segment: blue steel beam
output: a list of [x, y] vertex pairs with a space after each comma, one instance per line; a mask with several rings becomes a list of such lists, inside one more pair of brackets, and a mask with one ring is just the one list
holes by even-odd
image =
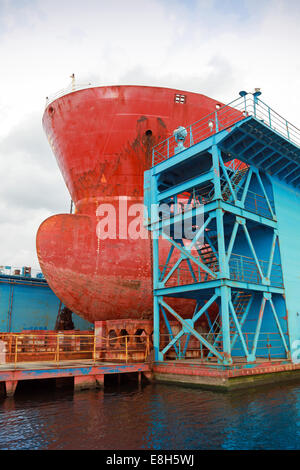
[[160, 304], [164, 306], [182, 325], [186, 331], [191, 333], [194, 336], [208, 349], [209, 349], [222, 363], [224, 359], [222, 355], [207, 341], [185, 320], [171, 307], [165, 302], [162, 300], [160, 300]]
[[222, 286], [220, 289], [221, 305], [222, 332], [223, 351], [224, 357], [224, 364], [232, 364], [231, 351], [230, 327], [229, 316], [229, 308], [230, 288], [226, 286]]
[[278, 236], [277, 231], [274, 231], [271, 247], [269, 258], [268, 267], [266, 275], [267, 280], [268, 279], [270, 279], [274, 256], [276, 246], [277, 236]]
[[272, 176], [276, 176], [278, 175], [288, 167], [292, 162], [288, 160], [284, 165], [277, 170], [273, 171], [275, 172], [272, 171]]
[[209, 234], [209, 232], [204, 232], [204, 241], [209, 244], [210, 248], [211, 248], [215, 255], [217, 260], [219, 259], [218, 251], [215, 248], [212, 241], [211, 240]]
[[292, 170], [288, 171], [290, 172], [288, 173], [284, 176], [284, 178], [287, 182], [287, 178], [289, 178], [289, 176], [294, 175], [292, 174], [299, 170], [299, 166], [295, 166]]
[[[183, 351], [183, 357], [185, 357], [189, 342], [190, 341], [191, 333], [188, 333], [187, 336]], [[195, 315], [199, 308], [199, 302], [197, 301], [194, 311], [193, 316], [193, 319]]]
[[236, 194], [234, 190], [230, 179], [228, 175], [228, 173], [223, 161], [221, 154], [219, 156], [219, 161], [221, 165], [222, 170], [228, 185], [234, 201], [235, 204], [237, 200]]
[[163, 270], [159, 279], [159, 281], [163, 281], [162, 280], [164, 277], [165, 273], [170, 261], [172, 255], [175, 247], [172, 245], [170, 248], [168, 256], [165, 264]]
[[198, 260], [198, 259], [191, 255], [189, 251], [183, 248], [171, 238], [166, 234], [163, 232], [162, 234], [163, 238], [164, 238], [172, 244], [184, 255], [196, 264], [201, 268], [207, 272], [214, 278], [218, 277], [217, 276], [217, 275], [210, 270], [207, 266]]
[[171, 166], [173, 167], [178, 164], [183, 162], [196, 155], [202, 153], [206, 151], [214, 145], [218, 144], [222, 139], [228, 135], [227, 129], [218, 133], [220, 134], [215, 134], [208, 138], [196, 144], [173, 156], [169, 159], [162, 162], [152, 167], [152, 171], [153, 175], [157, 175], [162, 172], [169, 169]]
[[209, 224], [211, 222], [212, 218], [211, 214], [209, 214], [208, 218], [198, 231], [197, 233], [191, 242], [186, 248], [187, 251], [191, 252], [192, 249], [199, 239], [201, 235], [202, 235]]
[[272, 298], [269, 299], [269, 300], [273, 314], [275, 319], [280, 336], [282, 340], [283, 345], [286, 352], [287, 356], [289, 356], [289, 349], [286, 342], [281, 326], [278, 318], [277, 314]]
[[209, 212], [211, 217], [215, 217], [214, 216], [213, 212], [217, 206], [217, 201], [213, 201], [207, 204], [203, 207], [203, 206], [191, 209], [182, 213], [177, 214], [173, 215], [169, 218], [158, 221], [151, 221], [151, 225], [149, 228], [151, 231], [158, 230], [161, 232], [163, 229], [167, 229], [169, 226], [181, 223], [183, 223], [189, 219], [198, 217], [203, 215], [203, 209], [206, 215]]
[[[169, 334], [172, 340], [174, 339], [174, 336], [168, 319], [166, 314], [165, 313], [164, 309], [160, 304], [161, 312], [162, 312], [165, 323], [166, 326]], [[177, 357], [179, 357], [179, 353], [175, 340], [174, 345], [175, 352]], [[161, 353], [164, 354], [164, 352]]]
[[259, 182], [259, 184], [262, 190], [266, 201], [269, 209], [271, 213], [272, 217], [273, 218], [274, 218], [274, 214], [267, 194], [263, 183], [260, 176], [258, 169], [255, 173], [257, 178]]
[[291, 179], [290, 179], [288, 183], [290, 184], [299, 179], [300, 177], [300, 173], [294, 177]]
[[216, 280], [211, 280], [192, 284], [179, 286], [175, 287], [159, 288], [154, 291], [155, 295], [175, 297], [182, 296], [189, 294], [193, 294], [207, 289], [213, 289], [225, 285], [230, 287], [234, 289], [249, 290], [260, 292], [265, 292], [277, 294], [285, 294], [284, 288], [273, 286], [260, 284], [256, 284], [249, 282], [240, 281], [236, 281], [228, 279], [220, 279]]
[[[191, 262], [185, 255], [184, 258], [187, 262], [189, 270], [193, 278], [194, 282], [198, 282], [198, 281], [195, 275], [193, 268], [191, 264]], [[179, 242], [183, 248], [184, 250], [185, 248], [184, 244], [182, 240], [179, 240]], [[181, 256], [183, 256], [182, 254]]]
[[[254, 221], [273, 228], [277, 227], [276, 221], [267, 218], [262, 215], [258, 215], [249, 211], [248, 210], [234, 205], [221, 200], [213, 201], [205, 205], [204, 208], [205, 214], [210, 213], [211, 217], [215, 217], [215, 213], [216, 208], [220, 208], [227, 212], [231, 213], [238, 216]], [[193, 217], [201, 216], [203, 213], [203, 207], [194, 208], [182, 214], [178, 214], [167, 219], [162, 220], [158, 222], [152, 222], [151, 227], [149, 227], [151, 231], [158, 230], [160, 234], [165, 227], [165, 229], [174, 224], [184, 222]]]
[[248, 191], [251, 179], [253, 174], [253, 170], [251, 166], [248, 171], [247, 177], [243, 190], [243, 192], [241, 200], [242, 204], [244, 205], [247, 193], [248, 193]]
[[[254, 295], [253, 293], [246, 308], [244, 312], [240, 321], [240, 328], [242, 329], [243, 326], [247, 318], [247, 317], [252, 305], [254, 297]], [[231, 347], [233, 348], [238, 337], [238, 333], [235, 333], [235, 334], [232, 339]]]
[[264, 277], [260, 264], [258, 259], [253, 245], [251, 239], [250, 235], [247, 228], [246, 224], [243, 224], [243, 229], [246, 236], [247, 241], [253, 256], [258, 270], [262, 281], [263, 281]]
[[260, 309], [256, 328], [253, 343], [252, 350], [251, 354], [249, 358], [252, 361], [254, 361], [256, 357], [256, 351], [262, 322], [264, 312], [267, 298], [266, 295], [269, 295], [264, 293], [263, 295]]
[[227, 257], [226, 260], [228, 264], [229, 262], [234, 244], [235, 242], [236, 237], [239, 226], [239, 223], [236, 219], [234, 225], [232, 232], [230, 240], [228, 247], [227, 253]]
[[[182, 329], [170, 342], [161, 352], [162, 357], [164, 357], [165, 353], [173, 346], [175, 346], [177, 341], [184, 335], [184, 331]], [[177, 357], [179, 357], [179, 353], [178, 352]]]
[[194, 316], [192, 320], [193, 324], [195, 324], [195, 323], [202, 315], [217, 299], [219, 295], [218, 294], [214, 294], [205, 304]]
[[[269, 164], [264, 167], [265, 172], [266, 171], [269, 171], [271, 167], [275, 164], [277, 164], [282, 161], [280, 160], [285, 160], [285, 156], [279, 156], [279, 158], [273, 161]], [[273, 172], [272, 173], [273, 175]]]
[[225, 211], [249, 220], [265, 225], [272, 228], [276, 228], [277, 226], [277, 222], [271, 219], [266, 218], [262, 215], [258, 215], [249, 211], [246, 209], [241, 208], [228, 203], [224, 201], [220, 201], [220, 207]]
[[[241, 341], [244, 352], [246, 357], [248, 358], [249, 356], [249, 354], [242, 330], [237, 317], [236, 314], [233, 304], [231, 300], [229, 300], [229, 304], [231, 312], [236, 328]], [[232, 348], [232, 343], [231, 346]]]
[[219, 160], [221, 156], [221, 152], [216, 143], [211, 147], [210, 151], [212, 155], [212, 159], [214, 175], [214, 198], [215, 200], [220, 199], [222, 199], [221, 187], [220, 182], [220, 175]]
[[219, 278], [229, 278], [229, 269], [226, 256], [225, 244], [224, 235], [224, 228], [223, 217], [224, 213], [221, 209], [217, 209], [216, 212], [217, 231], [218, 233], [218, 241], [219, 263]]
[[200, 185], [205, 182], [212, 180], [213, 180], [214, 176], [214, 172], [210, 170], [210, 171], [207, 172], [197, 177], [191, 179], [183, 183], [173, 186], [169, 189], [163, 191], [158, 194], [157, 198], [158, 202], [159, 202], [172, 196], [182, 193]]
[[185, 258], [184, 258], [182, 254], [181, 256], [177, 261], [173, 267], [169, 272], [167, 275], [159, 284], [160, 287], [163, 287], [167, 282], [179, 266], [180, 264]]
[[[282, 155], [282, 154], [279, 150], [269, 143], [266, 146], [265, 142], [260, 139], [256, 136], [255, 135], [255, 140], [266, 147], [267, 148], [271, 149], [273, 151], [272, 154], [269, 154], [268, 158], [264, 158], [264, 162], [265, 161], [272, 156], [276, 154]], [[285, 154], [286, 158], [290, 159], [291, 162], [295, 162], [294, 161], [289, 155], [290, 154]], [[261, 166], [262, 163], [263, 162], [259, 161], [255, 163], [256, 165]]]

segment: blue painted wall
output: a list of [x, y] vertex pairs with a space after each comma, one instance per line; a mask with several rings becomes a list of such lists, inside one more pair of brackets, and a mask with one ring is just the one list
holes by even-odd
[[273, 188], [278, 221], [280, 248], [282, 261], [283, 273], [286, 295], [286, 301], [288, 313], [289, 329], [291, 345], [296, 340], [300, 340], [300, 191], [273, 177]]
[[[0, 276], [0, 332], [19, 332], [23, 330], [54, 330], [60, 302], [48, 285], [46, 281], [33, 278], [23, 278], [19, 276]], [[73, 322], [76, 330], [91, 330], [93, 325], [73, 313]]]

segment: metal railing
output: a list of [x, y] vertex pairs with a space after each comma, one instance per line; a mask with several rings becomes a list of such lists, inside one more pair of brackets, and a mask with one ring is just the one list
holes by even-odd
[[[265, 197], [256, 193], [252, 191], [248, 190], [245, 201], [244, 206], [248, 211], [252, 212], [270, 219], [274, 218], [273, 217], [269, 208], [267, 201]], [[273, 199], [269, 199], [270, 205], [272, 209], [273, 213], [275, 213], [275, 207]]]
[[[262, 281], [260, 275], [259, 271], [255, 262], [254, 258], [249, 257], [233, 253], [232, 254], [229, 261], [230, 279], [240, 281], [257, 284], [261, 284]], [[270, 281], [272, 286], [277, 287], [283, 287], [283, 283], [282, 268], [280, 264], [273, 263], [271, 272]], [[266, 275], [268, 268], [268, 261], [262, 260], [258, 260], [263, 274]]]
[[37, 333], [33, 334], [13, 333], [0, 333], [0, 363], [17, 367], [19, 363], [46, 362], [53, 362], [58, 366], [66, 361], [89, 360], [94, 362], [99, 361], [130, 362], [135, 361], [144, 362], [148, 356], [152, 347], [152, 343], [149, 335], [126, 335], [118, 337], [102, 337], [96, 336], [92, 333], [78, 334], [74, 333], [70, 334], [66, 333], [53, 333], [45, 334]]
[[[215, 277], [210, 274], [198, 265], [191, 263], [191, 268], [186, 265], [180, 265], [175, 269], [173, 275], [166, 281], [166, 287], [178, 287], [183, 285], [187, 285], [204, 282], [215, 279]], [[219, 265], [218, 261], [213, 261], [210, 263], [205, 264], [213, 273], [217, 273], [219, 270]], [[165, 278], [174, 266], [168, 266], [164, 273]], [[160, 265], [161, 273], [164, 269], [164, 265]]]
[[[232, 253], [229, 262], [230, 279], [236, 281], [240, 281], [257, 284], [261, 284], [262, 280], [257, 266], [253, 258], [243, 255]], [[191, 266], [185, 265], [183, 260], [180, 265], [176, 268], [165, 284], [166, 287], [177, 287], [191, 284], [204, 282], [215, 279], [209, 272], [194, 263], [191, 262]], [[273, 262], [271, 271], [270, 280], [271, 285], [275, 287], [283, 287], [283, 281], [282, 268], [280, 264], [274, 263]], [[215, 258], [213, 252], [210, 252], [211, 260], [205, 264], [205, 260], [201, 260], [210, 271], [215, 274], [219, 272], [219, 262]], [[268, 261], [258, 259], [263, 275], [266, 276], [268, 269]], [[166, 278], [175, 264], [173, 265], [168, 265], [166, 269], [164, 265], [160, 265], [160, 271], [164, 274], [164, 278]], [[164, 281], [162, 278], [160, 282]]]
[[[206, 363], [210, 363], [214, 358], [210, 355], [207, 347], [198, 339], [194, 336], [185, 333], [178, 340], [165, 354], [164, 360], [173, 359], [199, 359]], [[286, 354], [279, 334], [275, 332], [261, 332], [257, 342], [256, 355], [256, 359], [265, 358], [269, 360], [279, 358], [285, 358]], [[220, 330], [208, 333], [200, 330], [199, 333], [208, 343], [215, 347], [218, 352], [222, 352], [223, 340]], [[237, 333], [236, 329], [232, 329], [230, 335], [231, 341], [233, 345], [231, 348], [231, 353], [233, 357], [233, 362], [245, 357], [239, 337], [239, 335], [233, 344], [233, 340]], [[171, 336], [168, 332], [160, 335], [160, 350], [162, 351], [173, 339], [179, 333], [178, 327]], [[253, 346], [255, 333], [251, 332], [243, 332], [244, 339], [249, 354]], [[288, 334], [285, 332], [285, 338], [288, 344]]]
[[[220, 108], [196, 122], [186, 127], [187, 134], [183, 147], [188, 148], [200, 142], [225, 129], [229, 130], [234, 124], [251, 116], [262, 122], [294, 144], [300, 147], [300, 130], [281, 116], [257, 97], [250, 93], [245, 95]], [[153, 166], [173, 156], [178, 152], [182, 150], [182, 147], [177, 149], [178, 145], [173, 135], [153, 147], [152, 152], [152, 166]]]
[[73, 83], [71, 82], [67, 88], [62, 89], [46, 98], [46, 102], [45, 107], [46, 107], [54, 101], [59, 98], [70, 93], [85, 89], [92, 88], [93, 88], [98, 85], [94, 85], [91, 83]]
[[[197, 207], [203, 206], [214, 200], [214, 188], [211, 183], [201, 188], [196, 187], [191, 188], [189, 192], [178, 194], [165, 202], [161, 202], [169, 205], [170, 211], [161, 211], [160, 215], [162, 219], [169, 218], [177, 214], [185, 213]], [[244, 204], [245, 209], [258, 215], [263, 216], [272, 220], [273, 216], [269, 208], [267, 201], [265, 197], [248, 189]], [[227, 184], [223, 183], [222, 192], [222, 196], [225, 201], [231, 203], [232, 197], [231, 193]], [[234, 191], [237, 196], [241, 195], [244, 187], [235, 186]], [[273, 200], [269, 198], [270, 205], [274, 215], [275, 211], [275, 205]]]
[[[29, 266], [30, 267], [21, 266], [23, 267], [17, 266], [0, 265], [0, 275], [4, 275], [11, 276], [11, 275], [18, 276], [22, 276], [34, 278], [40, 278], [44, 279], [44, 277], [40, 268], [33, 267]], [[24, 268], [26, 268], [28, 272], [24, 272]]]

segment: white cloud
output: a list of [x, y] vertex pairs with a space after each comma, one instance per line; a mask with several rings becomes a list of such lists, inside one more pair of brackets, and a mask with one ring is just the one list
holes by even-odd
[[74, 72], [79, 81], [101, 84], [139, 84], [169, 86], [203, 93], [225, 102], [233, 100], [240, 89], [252, 90], [255, 86], [263, 89], [263, 99], [296, 125], [299, 120], [297, 106], [300, 96], [299, 86], [300, 56], [298, 52], [300, 9], [299, 0], [182, 0], [112, 0], [108, 2], [101, 0], [0, 0], [0, 59], [1, 63], [0, 86], [0, 137], [1, 179], [0, 198], [1, 262], [12, 263], [11, 259], [19, 258], [20, 263], [36, 262], [34, 251], [36, 228], [49, 214], [68, 210], [69, 196], [41, 128], [41, 120], [46, 96], [66, 86], [70, 82], [69, 75]]

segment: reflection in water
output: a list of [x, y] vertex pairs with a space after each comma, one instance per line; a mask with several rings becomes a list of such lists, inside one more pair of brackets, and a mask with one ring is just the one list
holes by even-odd
[[140, 388], [134, 384], [97, 391], [87, 391], [75, 394], [70, 390], [28, 390], [18, 394], [14, 398], [0, 401], [0, 449], [157, 449], [300, 449], [300, 384], [291, 384], [277, 385], [227, 393], [220, 393], [176, 386], [160, 385], [150, 385]]

